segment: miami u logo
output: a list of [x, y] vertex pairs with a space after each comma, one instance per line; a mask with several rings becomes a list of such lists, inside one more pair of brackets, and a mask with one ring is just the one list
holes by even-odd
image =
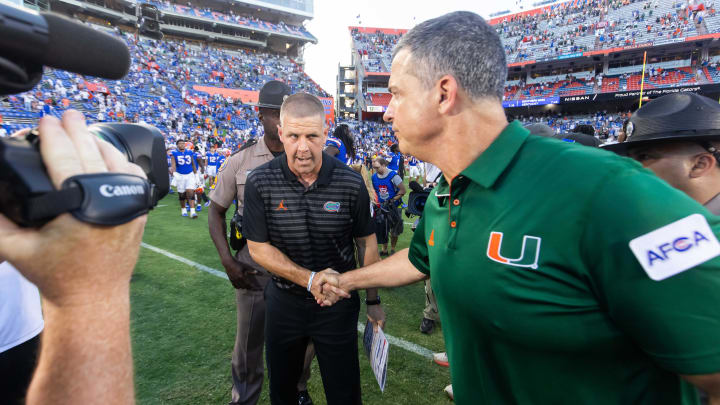
[[524, 235], [521, 254], [519, 258], [515, 259], [506, 258], [501, 255], [501, 248], [503, 236], [503, 232], [491, 232], [487, 252], [487, 256], [492, 260], [501, 263], [519, 267], [528, 267], [533, 269], [537, 269], [541, 242], [541, 238], [533, 236]]

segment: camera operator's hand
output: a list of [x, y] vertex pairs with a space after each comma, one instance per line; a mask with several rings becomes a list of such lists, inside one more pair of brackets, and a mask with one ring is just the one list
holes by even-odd
[[[122, 226], [114, 227], [93, 226], [79, 222], [69, 214], [63, 214], [39, 229], [20, 228], [0, 214], [0, 255], [12, 263], [24, 276], [37, 285], [45, 298], [58, 304], [73, 303], [79, 300], [92, 299], [93, 292], [103, 292], [106, 288], [113, 289], [123, 280], [128, 281], [136, 260], [146, 218], [142, 217]], [[65, 113], [62, 122], [53, 117], [45, 117], [40, 122], [40, 151], [51, 181], [58, 189], [66, 178], [87, 173], [110, 172], [123, 172], [145, 177], [144, 171], [129, 161], [111, 145], [92, 136], [88, 131], [81, 113], [72, 110]], [[119, 273], [108, 269], [123, 269]], [[113, 277], [107, 277], [110, 270]]]
[[[129, 279], [136, 262], [146, 217], [141, 217], [118, 227], [102, 227], [79, 222], [69, 214], [63, 214], [38, 229], [21, 228], [0, 214], [0, 256], [12, 263], [26, 278], [37, 285], [42, 295], [45, 322], [40, 359], [27, 396], [27, 403], [134, 403], [129, 329]], [[82, 113], [68, 110], [61, 121], [48, 115], [40, 121], [40, 152], [52, 182], [58, 188], [67, 177], [89, 173], [118, 172], [144, 176], [142, 170], [109, 144], [94, 137], [88, 132]]]
[[255, 291], [258, 291], [263, 289], [255, 277], [258, 271], [252, 270], [248, 270], [237, 260], [233, 256], [227, 263], [223, 263], [223, 266], [233, 287], [237, 289], [243, 289]]

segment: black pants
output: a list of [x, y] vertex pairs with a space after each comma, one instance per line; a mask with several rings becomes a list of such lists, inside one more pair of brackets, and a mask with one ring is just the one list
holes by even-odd
[[313, 300], [279, 289], [271, 280], [265, 290], [266, 314], [265, 332], [267, 360], [271, 403], [275, 405], [288, 405], [297, 403], [297, 383], [302, 373], [305, 353], [309, 339], [313, 340], [328, 405], [346, 405], [361, 404], [361, 396], [358, 351], [357, 325], [359, 310], [359, 299], [357, 293], [353, 292], [352, 297], [341, 301], [331, 307], [321, 307]]
[[25, 403], [25, 398], [37, 361], [37, 355], [39, 351], [39, 347], [40, 335], [31, 339], [0, 354], [0, 403], [11, 405], [20, 405]]

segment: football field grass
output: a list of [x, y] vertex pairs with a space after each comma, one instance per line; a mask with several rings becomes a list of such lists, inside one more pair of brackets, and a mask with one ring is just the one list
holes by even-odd
[[[135, 361], [136, 396], [139, 404], [227, 404], [230, 399], [230, 359], [234, 341], [236, 312], [233, 288], [228, 281], [146, 248], [141, 248], [140, 257], [131, 284], [133, 354]], [[385, 393], [381, 392], [362, 348], [362, 337], [359, 333], [359, 349], [363, 402], [367, 404], [438, 404], [451, 403], [442, 390], [450, 382], [449, 369], [437, 366], [429, 359], [395, 345], [390, 346]], [[150, 214], [143, 241], [147, 244], [216, 270], [223, 270], [207, 229], [207, 211], [204, 207], [198, 219], [194, 220], [180, 216], [177, 194], [166, 196]], [[411, 286], [380, 291], [387, 318], [385, 333], [436, 352], [445, 350], [442, 332], [437, 328], [431, 336], [421, 334], [419, 330], [425, 296], [422, 282]], [[308, 388], [315, 404], [326, 404], [317, 362], [314, 360]], [[407, 247], [412, 233], [407, 224], [398, 244], [399, 249]], [[267, 377], [259, 403], [268, 404]], [[360, 319], [364, 324], [365, 308], [361, 308]], [[405, 222], [413, 221], [402, 215]]]

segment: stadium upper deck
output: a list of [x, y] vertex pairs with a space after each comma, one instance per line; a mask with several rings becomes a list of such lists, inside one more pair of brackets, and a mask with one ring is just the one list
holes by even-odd
[[[651, 96], [680, 87], [693, 85], [699, 92], [701, 87], [720, 85], [718, 70], [720, 50], [712, 41], [720, 37], [720, 18], [712, 5], [692, 0], [572, 0], [490, 19], [489, 23], [495, 27], [506, 50], [509, 71], [504, 103], [506, 107], [594, 100], [594, 95], [610, 93], [604, 100], [635, 96], [642, 83], [643, 51], [648, 50], [647, 67], [644, 88]], [[389, 75], [391, 50], [405, 31], [384, 28], [350, 27], [356, 69], [359, 106], [366, 112], [380, 112], [388, 105], [380, 77]]]
[[310, 41], [316, 43], [317, 39], [302, 26], [296, 26], [288, 25], [281, 21], [277, 24], [262, 20], [252, 16], [246, 15], [224, 13], [208, 7], [202, 8], [173, 3], [169, 1], [160, 1], [144, 0], [140, 2], [154, 5], [164, 12], [179, 14], [185, 16], [201, 18], [218, 22], [222, 22], [235, 25], [253, 30], [262, 31], [273, 34], [282, 34], [305, 39]]
[[[707, 9], [704, 3], [692, 4], [685, 0], [653, 0], [649, 1], [621, 0], [574, 0], [528, 11], [490, 19], [489, 23], [496, 27], [507, 52], [508, 66], [518, 66], [556, 59], [567, 59], [682, 42], [689, 42], [711, 38], [720, 38], [720, 17], [712, 6]], [[363, 56], [363, 64], [368, 72], [389, 72], [389, 55], [397, 41], [406, 30], [396, 29], [361, 27], [349, 27], [353, 38], [353, 49]]]
[[[25, 0], [25, 3], [47, 1], [54, 11], [64, 14], [89, 16], [131, 28], [139, 26], [138, 13], [138, 6], [156, 8], [158, 16], [157, 22], [159, 31], [164, 34], [262, 49], [271, 49], [275, 52], [288, 54], [302, 59], [302, 47], [307, 43], [317, 43], [317, 39], [304, 28], [302, 23], [312, 16], [312, 11], [286, 11], [287, 7], [275, 6], [271, 4], [259, 7], [268, 2], [263, 0], [248, 2], [229, 0], [197, 0], [181, 2], [177, 0], [118, 0], [109, 2], [101, 0]], [[312, 10], [312, 2], [308, 0], [307, 3]], [[144, 10], [142, 16], [147, 17]]]
[[111, 121], [146, 122], [176, 136], [188, 137], [197, 131], [244, 131], [246, 136], [254, 135], [259, 125], [251, 111], [249, 104], [257, 102], [258, 92], [264, 83], [270, 80], [280, 80], [289, 84], [294, 92], [309, 92], [326, 100], [328, 96], [293, 60], [280, 55], [249, 50], [230, 50], [192, 42], [169, 39], [158, 41], [142, 37], [137, 38], [131, 33], [95, 26], [112, 34], [121, 36], [131, 50], [132, 64], [130, 72], [122, 81], [104, 81], [56, 70], [47, 69], [42, 82], [33, 91], [0, 99], [0, 126], [6, 134], [35, 124], [36, 119], [45, 114], [60, 116], [66, 109], [73, 108], [83, 111], [90, 122]]

